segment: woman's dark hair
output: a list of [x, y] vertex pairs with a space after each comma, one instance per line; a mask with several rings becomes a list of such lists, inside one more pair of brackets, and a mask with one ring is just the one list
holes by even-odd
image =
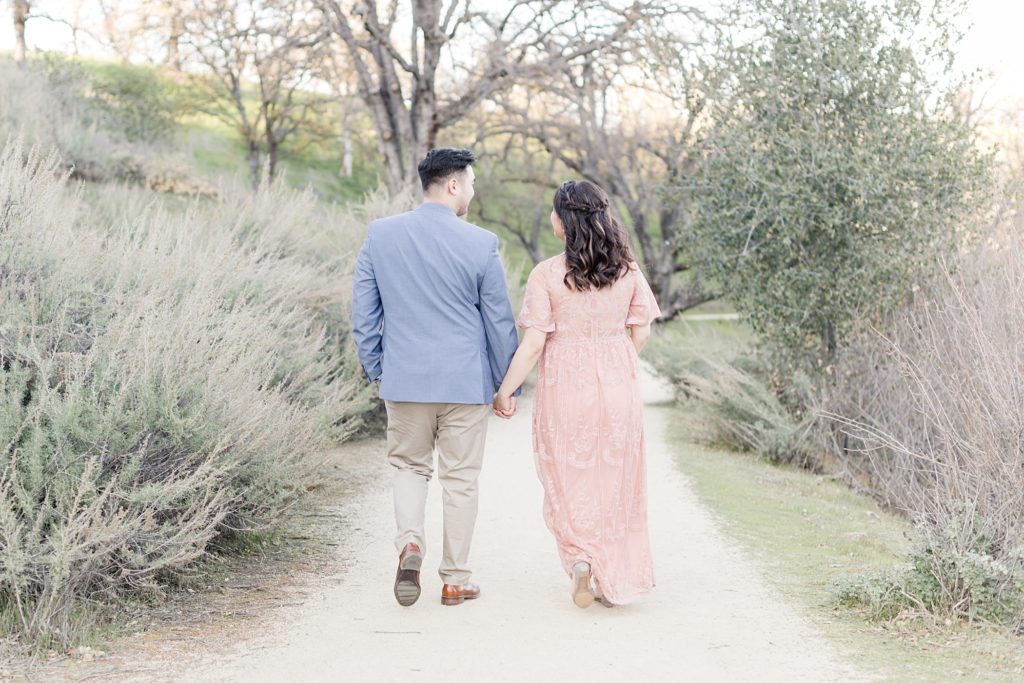
[[418, 172], [424, 192], [433, 184], [444, 180], [455, 173], [463, 171], [475, 162], [476, 158], [473, 152], [467, 149], [435, 148], [429, 151], [418, 166]]
[[568, 288], [578, 290], [599, 289], [613, 283], [626, 273], [634, 259], [623, 228], [611, 213], [609, 198], [602, 188], [588, 181], [566, 181], [554, 193], [554, 209], [564, 227], [566, 248], [565, 253], [568, 271], [563, 280]]

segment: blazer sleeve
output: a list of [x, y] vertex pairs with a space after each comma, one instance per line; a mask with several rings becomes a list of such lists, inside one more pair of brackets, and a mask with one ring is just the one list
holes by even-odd
[[381, 378], [383, 347], [382, 343], [383, 307], [373, 267], [371, 245], [372, 231], [371, 229], [357, 257], [353, 282], [352, 305], [352, 335], [356, 345], [359, 359], [367, 380], [371, 382]]
[[508, 292], [506, 276], [498, 248], [499, 244], [496, 236], [491, 245], [479, 287], [480, 309], [486, 338], [488, 358], [495, 392], [501, 384], [518, 346], [518, 337]]

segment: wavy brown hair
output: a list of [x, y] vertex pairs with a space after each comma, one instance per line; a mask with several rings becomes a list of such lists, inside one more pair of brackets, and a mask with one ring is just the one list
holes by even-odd
[[605, 191], [596, 184], [585, 181], [566, 181], [554, 192], [553, 206], [564, 227], [566, 248], [565, 255], [568, 271], [563, 280], [568, 288], [578, 290], [599, 289], [613, 283], [626, 273], [634, 259], [625, 231], [612, 214], [609, 199]]

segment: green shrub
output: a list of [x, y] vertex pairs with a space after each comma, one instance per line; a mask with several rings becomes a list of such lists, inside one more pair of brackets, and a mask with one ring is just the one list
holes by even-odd
[[984, 523], [970, 503], [960, 503], [960, 516], [938, 532], [929, 526], [919, 526], [919, 541], [906, 566], [842, 578], [834, 584], [836, 600], [843, 606], [866, 608], [872, 618], [891, 619], [909, 612], [935, 615], [955, 621], [963, 619], [1013, 625], [1020, 619], [1024, 605], [1024, 558], [1001, 556], [993, 538], [983, 528]]
[[151, 143], [170, 141], [177, 130], [180, 119], [184, 112], [184, 98], [179, 85], [173, 80], [163, 77], [152, 68], [127, 64], [103, 64], [91, 70], [89, 81], [91, 99], [108, 126], [121, 132], [127, 140]]

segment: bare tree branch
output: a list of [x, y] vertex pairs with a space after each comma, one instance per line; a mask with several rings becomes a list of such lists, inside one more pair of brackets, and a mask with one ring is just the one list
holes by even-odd
[[[570, 62], [562, 65], [558, 78], [547, 78], [536, 86], [522, 85], [498, 97], [503, 114], [481, 138], [492, 136], [520, 137], [535, 142], [572, 174], [605, 187], [614, 200], [631, 232], [641, 260], [667, 320], [708, 299], [699, 281], [692, 277], [687, 264], [688, 196], [678, 191], [697, 168], [701, 153], [698, 122], [704, 111], [700, 93], [705, 90], [693, 66], [681, 61], [670, 64], [654, 42], [647, 43], [659, 52], [644, 56], [641, 52], [626, 56], [613, 52], [600, 53], [580, 64]], [[647, 83], [671, 79], [672, 90], [651, 88]], [[658, 106], [631, 103], [632, 98], [642, 101], [657, 98]], [[681, 51], [678, 40], [663, 37], [675, 51]], [[646, 84], [634, 88], [633, 82]]]
[[[359, 79], [359, 90], [370, 112], [379, 148], [387, 169], [389, 186], [394, 190], [415, 180], [416, 164], [444, 130], [467, 118], [480, 103], [523, 82], [538, 82], [606, 51], [628, 51], [628, 46], [641, 39], [640, 26], [666, 16], [665, 4], [654, 0], [633, 0], [626, 6], [606, 0], [514, 0], [500, 9], [472, 9], [470, 0], [412, 0], [412, 22], [409, 45], [398, 45], [390, 31], [394, 20], [381, 21], [375, 0], [357, 0], [350, 8], [335, 0], [316, 0], [330, 28], [346, 48]], [[474, 48], [466, 54], [444, 49], [461, 36], [472, 36]], [[451, 59], [450, 69], [441, 69], [443, 58]], [[444, 79], [444, 88], [438, 88], [439, 79]]]
[[[267, 176], [274, 176], [286, 142], [300, 130], [310, 130], [311, 120], [329, 103], [329, 98], [315, 92], [311, 86], [326, 38], [311, 5], [305, 0], [275, 0], [261, 3], [257, 13], [249, 2], [238, 0], [193, 0], [188, 12], [183, 15], [187, 48], [191, 59], [204, 69], [192, 79], [203, 94], [197, 108], [233, 126], [243, 140], [252, 186], [258, 188], [265, 158]], [[247, 91], [251, 82], [254, 92]]]

